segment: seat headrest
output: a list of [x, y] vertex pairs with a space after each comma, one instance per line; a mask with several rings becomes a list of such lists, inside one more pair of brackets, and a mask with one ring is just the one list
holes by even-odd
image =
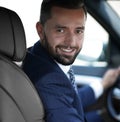
[[0, 54], [7, 56], [8, 58], [14, 61], [22, 61], [24, 58], [26, 54], [26, 41], [25, 34], [24, 30], [23, 25], [20, 18], [19, 17], [16, 12], [13, 11], [3, 7], [0, 7]]

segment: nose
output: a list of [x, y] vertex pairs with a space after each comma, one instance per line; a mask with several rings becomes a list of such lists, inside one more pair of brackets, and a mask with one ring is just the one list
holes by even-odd
[[66, 34], [65, 43], [68, 44], [75, 45], [77, 40], [78, 40], [77, 35], [75, 33], [71, 32], [70, 32]]

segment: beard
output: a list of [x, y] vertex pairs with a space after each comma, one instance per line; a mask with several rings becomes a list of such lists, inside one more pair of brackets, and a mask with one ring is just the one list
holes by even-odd
[[[56, 47], [54, 50], [53, 48], [49, 42], [46, 36], [46, 34], [44, 34], [44, 40], [41, 40], [41, 43], [42, 45], [53, 59], [59, 63], [63, 65], [68, 65], [73, 64], [73, 63], [75, 60], [81, 49], [79, 49], [73, 56], [63, 55], [65, 54], [61, 54], [57, 51], [57, 47], [58, 48], [61, 46], [56, 46]], [[64, 45], [63, 47], [65, 47]]]

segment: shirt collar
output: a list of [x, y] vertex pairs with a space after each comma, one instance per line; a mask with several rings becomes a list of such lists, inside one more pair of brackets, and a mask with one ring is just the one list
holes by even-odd
[[66, 65], [68, 66], [64, 65], [60, 64], [61, 63], [56, 62], [61, 69], [65, 74], [67, 74], [71, 66], [72, 65]]

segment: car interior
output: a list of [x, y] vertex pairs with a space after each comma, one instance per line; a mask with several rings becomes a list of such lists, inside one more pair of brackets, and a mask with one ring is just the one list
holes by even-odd
[[[18, 64], [21, 63], [26, 55], [27, 48], [26, 43], [26, 36], [21, 18], [19, 16], [15, 11], [4, 7], [0, 7], [0, 122], [45, 122], [44, 118], [45, 114], [42, 102], [34, 86], [30, 80]], [[106, 40], [100, 40], [99, 42], [107, 40], [107, 44], [104, 44], [100, 56], [94, 60], [92, 58], [80, 55], [78, 57], [82, 58], [80, 60], [84, 58], [88, 61], [87, 64], [83, 65], [79, 62], [73, 66], [78, 87], [83, 87], [88, 81], [97, 80], [101, 80], [102, 76], [103, 76], [107, 69], [116, 67], [120, 65], [120, 19], [110, 6], [107, 4], [107, 0], [86, 0], [86, 4], [88, 12], [105, 30], [107, 32], [108, 36]], [[120, 76], [116, 82], [114, 86], [107, 90], [103, 94], [94, 105], [88, 107], [86, 111], [96, 110], [100, 110], [102, 116], [106, 122], [120, 122]], [[96, 42], [99, 41], [91, 39], [90, 45], [89, 46], [91, 51], [91, 43], [96, 41], [95, 45], [97, 50], [100, 43]], [[90, 32], [96, 28], [93, 26], [89, 33], [94, 36], [98, 34], [102, 37], [99, 30], [92, 34]], [[95, 49], [94, 52], [98, 52]]]
[[14, 11], [1, 7], [0, 8], [0, 122], [44, 122], [44, 111], [41, 100], [40, 99], [36, 91], [36, 90], [27, 76], [15, 62], [18, 62], [23, 60], [25, 56], [26, 52], [26, 42], [24, 30], [23, 25], [20, 18], [19, 17]]

